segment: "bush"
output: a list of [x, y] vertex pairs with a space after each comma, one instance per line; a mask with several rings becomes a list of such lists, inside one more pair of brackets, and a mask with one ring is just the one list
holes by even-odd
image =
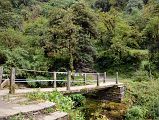
[[139, 70], [140, 71], [136, 71], [133, 76], [132, 79], [133, 77], [134, 81], [139, 81], [137, 82], [146, 81], [150, 80], [150, 78], [147, 71], [143, 71]]
[[[145, 108], [146, 112], [146, 116], [145, 116], [148, 120], [148, 118], [157, 119], [155, 118], [159, 117], [159, 95], [158, 97], [159, 89], [159, 81], [157, 80], [150, 80], [152, 81], [147, 81], [135, 82], [129, 81], [129, 84], [127, 86], [127, 91], [125, 96], [125, 100], [132, 106], [132, 105], [134, 106], [138, 106], [136, 107], [140, 106], [141, 108]], [[128, 112], [129, 113], [130, 109]]]
[[48, 93], [38, 92], [30, 93], [29, 92], [28, 97], [33, 100], [40, 100], [38, 99], [43, 100], [48, 100], [52, 102], [55, 102], [57, 106], [57, 110], [58, 109], [65, 112], [69, 112], [73, 107], [73, 102], [70, 97], [66, 96], [62, 96], [64, 95], [62, 94], [61, 93], [57, 91], [52, 91], [54, 92]]
[[158, 119], [159, 117], [159, 97], [155, 97], [157, 98], [153, 100], [155, 101], [152, 101], [152, 103], [150, 107], [151, 107], [151, 111], [150, 109], [149, 114], [153, 115], [154, 119], [155, 118], [157, 119], [156, 120], [158, 120], [157, 117]]
[[79, 107], [84, 105], [84, 100], [86, 100], [85, 96], [84, 96], [80, 94], [74, 94], [69, 96], [71, 97], [71, 98], [74, 102], [74, 107]]
[[[66, 96], [65, 96], [61, 93], [57, 91], [52, 91], [51, 93], [37, 92], [27, 94], [27, 97], [31, 99], [32, 100], [46, 100], [56, 103], [56, 106], [58, 110], [66, 112], [70, 114], [71, 120], [84, 120], [84, 115], [78, 110], [73, 110], [73, 105], [74, 103], [72, 99], [70, 98], [72, 97]], [[78, 98], [78, 101], [80, 97], [80, 100], [82, 100], [83, 96], [81, 95], [76, 95], [79, 97], [74, 97], [74, 98]]]
[[139, 106], [133, 106], [133, 107], [129, 109], [126, 115], [126, 120], [146, 120], [144, 119], [146, 114], [145, 109]]
[[70, 118], [72, 119], [70, 120], [85, 120], [84, 114], [79, 110], [74, 110], [71, 114], [70, 112], [70, 116], [74, 116]]

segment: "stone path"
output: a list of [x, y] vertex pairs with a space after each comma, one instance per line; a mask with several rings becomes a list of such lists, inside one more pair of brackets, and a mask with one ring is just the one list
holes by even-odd
[[5, 101], [0, 100], [0, 109], [9, 109], [13, 107], [18, 106], [18, 105], [5, 102]]
[[[27, 103], [27, 105], [15, 104], [11, 103], [13, 102], [16, 97], [19, 98], [19, 96], [12, 95], [9, 100], [8, 102], [0, 99], [0, 120], [12, 120], [14, 118], [15, 120], [19, 118], [18, 115], [20, 114], [22, 118], [20, 119], [28, 120], [32, 119], [33, 120], [68, 120], [68, 114], [64, 112], [56, 111], [56, 108], [55, 103], [49, 102], [48, 101], [44, 102], [32, 101], [30, 105], [30, 103]], [[50, 111], [48, 114], [47, 109], [51, 110], [51, 114]], [[24, 96], [20, 99], [25, 99]], [[52, 109], [49, 109], [50, 107]], [[14, 99], [12, 99], [13, 97]], [[11, 102], [10, 100], [11, 98]], [[20, 101], [22, 100], [18, 100]], [[27, 102], [26, 100], [25, 102]]]
[[[56, 111], [56, 107], [55, 103], [50, 102], [46, 101], [47, 102], [41, 101], [31, 101], [23, 95], [9, 95], [7, 96], [0, 96], [0, 120], [12, 120], [14, 118], [15, 120], [20, 118], [19, 117], [19, 114], [23, 116], [20, 116], [20, 117], [24, 117], [21, 119], [27, 120], [31, 120], [29, 119], [36, 120], [68, 120], [68, 114], [64, 112]], [[49, 109], [50, 112], [48, 114], [47, 110], [47, 109]]]
[[49, 102], [40, 103], [32, 105], [19, 105], [6, 103], [2, 101], [0, 101], [0, 106], [1, 104], [0, 109], [0, 119], [5, 118], [16, 115], [20, 113], [25, 114], [25, 113], [34, 112], [42, 110], [56, 106], [55, 105], [55, 103]]

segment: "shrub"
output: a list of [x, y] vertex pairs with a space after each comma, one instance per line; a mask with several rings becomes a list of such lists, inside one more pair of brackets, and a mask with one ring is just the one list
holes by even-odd
[[85, 120], [84, 114], [79, 110], [75, 110], [70, 113], [71, 119], [72, 120]]
[[74, 94], [69, 96], [71, 97], [71, 98], [74, 102], [74, 107], [79, 107], [84, 105], [84, 100], [86, 100], [85, 96], [84, 96], [80, 94]]
[[152, 104], [150, 106], [151, 110], [149, 112], [150, 115], [153, 115], [154, 118], [156, 118], [156, 120], [159, 120], [157, 119], [159, 116], [159, 97], [155, 97], [157, 98], [153, 101], [152, 100]]
[[57, 106], [57, 110], [58, 109], [65, 112], [69, 112], [73, 107], [73, 102], [70, 97], [66, 96], [63, 96], [63, 94], [57, 91], [52, 91], [54, 92], [48, 93], [38, 92], [30, 93], [27, 95], [30, 99], [35, 100], [40, 100], [38, 99], [43, 100], [48, 100], [52, 102], [55, 102]]
[[146, 114], [145, 109], [139, 106], [133, 106], [133, 107], [129, 109], [126, 115], [126, 120], [144, 120]]
[[125, 99], [126, 100], [131, 104], [129, 105], [137, 106], [141, 106], [141, 108], [145, 108], [146, 112], [146, 118], [150, 118], [155, 119], [159, 116], [159, 95], [158, 97], [159, 89], [159, 81], [157, 80], [152, 80], [150, 81], [133, 82], [132, 81], [130, 82], [129, 80], [129, 84], [127, 86], [127, 90], [126, 94]]
[[[74, 103], [72, 99], [70, 98], [72, 97], [67, 96], [65, 96], [61, 93], [57, 91], [52, 91], [51, 93], [37, 92], [39, 91], [27, 94], [27, 97], [31, 99], [32, 100], [46, 100], [56, 103], [56, 106], [58, 110], [66, 112], [70, 114], [71, 120], [84, 120], [84, 116], [81, 111], [77, 110], [73, 110], [73, 105]], [[75, 96], [72, 98], [77, 98], [76, 99], [78, 98], [78, 100], [81, 100], [85, 98], [81, 95], [75, 95], [77, 96], [75, 97]]]
[[57, 105], [58, 109], [59, 109], [65, 112], [69, 112], [73, 107], [73, 102], [70, 97], [66, 96], [63, 96], [60, 92], [54, 91], [48, 94], [48, 100], [52, 102], [55, 102]]
[[136, 71], [133, 76], [134, 81], [138, 81], [139, 82], [143, 81], [147, 81], [151, 78], [148, 76], [148, 72], [147, 71], [143, 71], [139, 70], [140, 71]]

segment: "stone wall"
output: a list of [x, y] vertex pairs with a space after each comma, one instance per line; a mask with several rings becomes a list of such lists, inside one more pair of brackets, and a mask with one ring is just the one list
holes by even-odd
[[108, 88], [100, 90], [99, 90], [94, 93], [97, 99], [100, 100], [104, 100], [117, 102], [121, 102], [124, 97], [124, 95], [126, 87], [124, 86], [116, 86], [118, 85]]
[[100, 87], [98, 87], [89, 89], [87, 88], [79, 90], [81, 91], [78, 91], [74, 92], [76, 91], [70, 92], [70, 90], [67, 94], [67, 92], [63, 93], [66, 95], [75, 94], [79, 93], [84, 95], [89, 98], [91, 98], [97, 100], [106, 101], [121, 102], [123, 100], [126, 88], [124, 85], [113, 85], [115, 86], [106, 87], [106, 88], [98, 86]]

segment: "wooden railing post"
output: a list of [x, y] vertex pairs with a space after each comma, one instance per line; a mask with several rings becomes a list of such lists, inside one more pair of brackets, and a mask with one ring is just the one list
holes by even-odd
[[53, 79], [54, 77], [53, 81], [54, 79], [53, 86], [55, 89], [57, 86], [56, 82], [57, 78], [56, 74], [58, 73], [54, 72], [53, 73]]
[[87, 77], [86, 73], [84, 73], [84, 85], [86, 85], [86, 77]]
[[70, 87], [71, 79], [71, 71], [68, 71], [67, 78], [67, 90], [70, 91]]
[[102, 82], [106, 83], [106, 76], [107, 76], [105, 71], [104, 73], [104, 81]]
[[3, 76], [3, 67], [0, 67], [0, 89], [3, 89], [1, 87]]
[[99, 73], [97, 73], [97, 86], [99, 86]]
[[15, 75], [16, 73], [15, 68], [12, 68], [11, 70], [10, 83], [9, 92], [10, 94], [14, 94], [15, 92]]
[[116, 84], [119, 84], [118, 72], [116, 72]]

